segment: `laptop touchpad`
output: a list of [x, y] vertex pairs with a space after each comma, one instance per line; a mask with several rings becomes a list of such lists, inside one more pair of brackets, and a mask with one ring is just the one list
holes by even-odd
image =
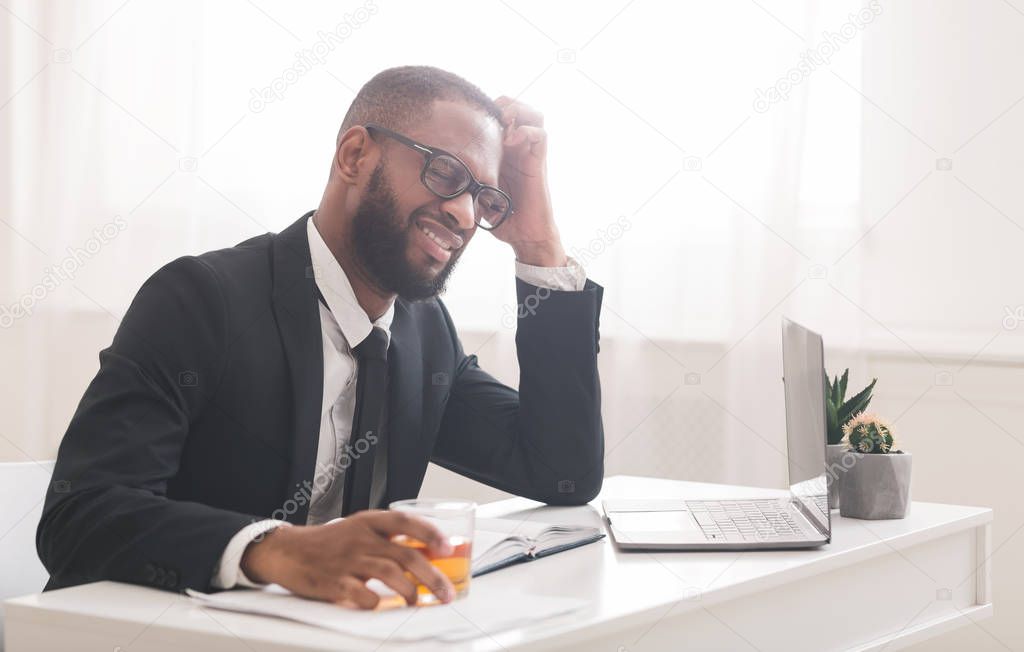
[[699, 531], [699, 527], [688, 511], [664, 511], [634, 512], [613, 512], [609, 515], [612, 525], [616, 528], [624, 531], [639, 532], [674, 532]]

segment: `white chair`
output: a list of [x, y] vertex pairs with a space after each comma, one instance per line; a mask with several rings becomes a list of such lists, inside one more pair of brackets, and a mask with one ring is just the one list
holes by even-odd
[[[53, 472], [54, 462], [0, 463], [0, 548], [0, 602], [9, 598], [42, 591], [49, 575], [36, 555], [35, 534], [42, 510], [44, 497]], [[3, 647], [3, 619], [0, 615], [0, 651]]]

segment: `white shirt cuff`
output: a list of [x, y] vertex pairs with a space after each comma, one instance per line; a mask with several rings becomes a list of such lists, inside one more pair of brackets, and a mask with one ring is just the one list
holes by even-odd
[[240, 568], [241, 560], [248, 545], [264, 534], [278, 527], [291, 525], [287, 521], [268, 519], [249, 524], [233, 536], [227, 545], [215, 569], [211, 583], [214, 587], [222, 589], [230, 589], [237, 586], [256, 587], [263, 585], [251, 581]]
[[521, 280], [532, 285], [552, 290], [567, 291], [582, 291], [586, 283], [586, 274], [582, 266], [573, 257], [567, 257], [567, 265], [563, 267], [539, 267], [515, 261], [516, 276]]

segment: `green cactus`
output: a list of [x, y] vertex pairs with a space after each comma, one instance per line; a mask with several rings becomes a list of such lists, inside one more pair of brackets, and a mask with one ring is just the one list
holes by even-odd
[[840, 444], [843, 440], [844, 435], [843, 426], [855, 416], [863, 412], [868, 406], [872, 397], [872, 391], [878, 379], [873, 379], [871, 383], [849, 400], [845, 400], [849, 370], [846, 369], [841, 378], [837, 376], [833, 382], [825, 374], [826, 390], [827, 444]]
[[892, 428], [886, 421], [873, 414], [861, 413], [849, 421], [844, 427], [844, 436], [850, 450], [860, 453], [869, 454], [876, 454], [897, 453], [901, 451], [893, 450], [894, 438]]

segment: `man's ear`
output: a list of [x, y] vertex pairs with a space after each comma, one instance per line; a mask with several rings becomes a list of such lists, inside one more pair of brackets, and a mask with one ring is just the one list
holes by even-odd
[[364, 127], [354, 125], [339, 137], [333, 164], [335, 177], [345, 183], [355, 184], [362, 170], [372, 170], [376, 163], [374, 159], [376, 152], [376, 145]]

